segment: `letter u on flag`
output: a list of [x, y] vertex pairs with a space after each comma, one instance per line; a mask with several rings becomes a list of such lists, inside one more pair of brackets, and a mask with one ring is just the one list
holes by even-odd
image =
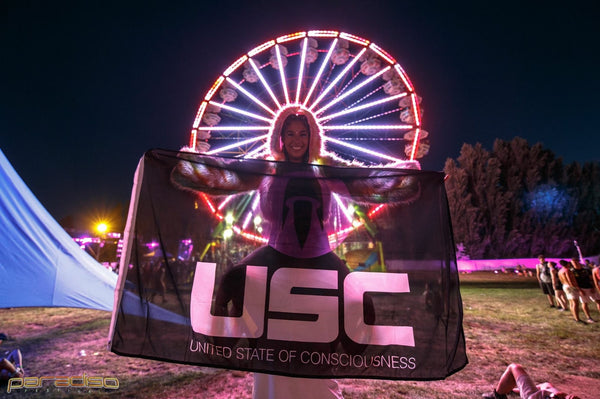
[[467, 363], [462, 322], [462, 307], [452, 231], [442, 173], [388, 168], [345, 168], [269, 161], [223, 158], [153, 149], [141, 158], [134, 181], [110, 333], [110, 348], [116, 354], [182, 363], [300, 377], [375, 378], [410, 380], [442, 379], [462, 369]]

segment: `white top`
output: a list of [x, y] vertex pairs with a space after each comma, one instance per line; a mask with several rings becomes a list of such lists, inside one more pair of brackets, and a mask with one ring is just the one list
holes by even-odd
[[298, 378], [258, 373], [254, 373], [253, 399], [292, 399], [296, 398], [301, 399], [343, 399], [342, 393], [336, 380], [326, 379]]

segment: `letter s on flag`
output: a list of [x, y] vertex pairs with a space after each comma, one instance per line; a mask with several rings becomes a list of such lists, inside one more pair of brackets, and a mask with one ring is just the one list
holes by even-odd
[[281, 268], [274, 273], [271, 282], [270, 311], [316, 315], [317, 321], [309, 321], [278, 319], [269, 319], [268, 339], [274, 339], [301, 342], [313, 342], [326, 343], [334, 341], [337, 337], [339, 332], [338, 323], [339, 317], [338, 306], [339, 300], [337, 296], [312, 295], [300, 295], [292, 293], [292, 288], [296, 287], [338, 290], [337, 271], [332, 270]]

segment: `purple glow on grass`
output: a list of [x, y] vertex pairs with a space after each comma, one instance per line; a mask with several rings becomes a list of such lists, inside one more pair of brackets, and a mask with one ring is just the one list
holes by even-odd
[[[538, 257], [534, 258], [525, 258], [503, 259], [489, 259], [477, 260], [461, 259], [457, 260], [458, 271], [468, 273], [478, 271], [496, 271], [500, 272], [504, 271], [508, 272], [520, 266], [525, 270], [531, 270], [535, 273], [536, 266], [539, 262]], [[599, 256], [585, 257], [593, 263], [598, 263], [600, 258], [600, 254]], [[546, 258], [546, 261], [558, 263], [562, 258]]]

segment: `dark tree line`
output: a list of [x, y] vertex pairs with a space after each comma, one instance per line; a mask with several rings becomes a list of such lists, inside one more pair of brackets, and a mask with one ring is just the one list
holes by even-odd
[[523, 139], [518, 137], [510, 141], [496, 140], [491, 153], [478, 144], [474, 145], [464, 144], [458, 159], [447, 159], [444, 170], [448, 176], [446, 182], [455, 240], [463, 253], [473, 259], [528, 257], [535, 257], [542, 252], [549, 257], [570, 257], [578, 254], [573, 241], [578, 241], [584, 256], [595, 255], [600, 252], [600, 165], [596, 162], [564, 164], [562, 159], [543, 147], [540, 143], [531, 146]]

